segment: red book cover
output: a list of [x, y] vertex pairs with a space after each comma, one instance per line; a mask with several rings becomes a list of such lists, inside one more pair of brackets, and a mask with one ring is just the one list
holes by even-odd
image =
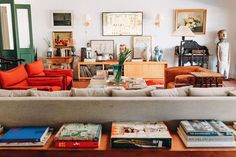
[[98, 148], [99, 144], [99, 142], [97, 141], [91, 141], [87, 142], [81, 141], [55, 141], [55, 147], [62, 148]]

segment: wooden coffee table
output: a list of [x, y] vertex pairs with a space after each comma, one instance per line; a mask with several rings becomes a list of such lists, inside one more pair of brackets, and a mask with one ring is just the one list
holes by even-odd
[[195, 77], [194, 86], [195, 87], [210, 87], [214, 86], [217, 87], [221, 87], [222, 85], [223, 84], [219, 81], [223, 79], [223, 75], [215, 72], [191, 72], [191, 74]]

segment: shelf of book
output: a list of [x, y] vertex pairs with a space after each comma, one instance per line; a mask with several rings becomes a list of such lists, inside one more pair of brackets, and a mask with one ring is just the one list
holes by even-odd
[[177, 134], [178, 133], [171, 133], [172, 139], [172, 149], [140, 149], [142, 148], [134, 149], [120, 149], [116, 148], [116, 149], [110, 147], [110, 134], [103, 134], [101, 140], [100, 147], [96, 149], [77, 149], [59, 148], [55, 148], [53, 142], [54, 134], [44, 147], [0, 147], [0, 157], [22, 157], [20, 156], [28, 157], [128, 157], [162, 157], [164, 156], [179, 157], [231, 157], [236, 156], [236, 148], [186, 148]]

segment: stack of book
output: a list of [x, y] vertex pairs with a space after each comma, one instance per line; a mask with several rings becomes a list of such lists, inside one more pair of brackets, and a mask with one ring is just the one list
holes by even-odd
[[113, 122], [112, 124], [111, 139], [111, 144], [113, 148], [171, 148], [171, 144], [172, 138], [166, 126], [163, 122], [157, 122], [153, 123], [149, 122]]
[[102, 130], [102, 126], [99, 124], [91, 124], [75, 123], [72, 123], [68, 124], [64, 124], [60, 129], [56, 135], [55, 138], [55, 147], [62, 148], [98, 148], [100, 144]]
[[12, 128], [7, 131], [0, 139], [0, 146], [7, 146], [5, 147], [14, 146], [44, 146], [50, 137], [51, 136], [51, 132], [49, 131], [49, 127], [23, 127], [19, 128]]
[[235, 147], [234, 135], [233, 134], [232, 130], [228, 127], [221, 121], [217, 120], [188, 120], [184, 121], [181, 121], [179, 126], [177, 130], [177, 132], [182, 140], [186, 147]]

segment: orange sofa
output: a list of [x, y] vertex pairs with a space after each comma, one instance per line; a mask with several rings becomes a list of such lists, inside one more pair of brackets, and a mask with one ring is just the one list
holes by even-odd
[[39, 60], [32, 63], [26, 64], [25, 67], [28, 73], [28, 76], [31, 77], [36, 77], [41, 76], [45, 77], [46, 76], [50, 77], [55, 76], [61, 76], [65, 78], [63, 78], [64, 84], [63, 90], [64, 89], [71, 89], [73, 82], [73, 70], [70, 69], [66, 70], [48, 70], [44, 69], [44, 66], [42, 60]]
[[65, 78], [56, 76], [48, 77], [31, 77], [33, 78], [28, 77], [28, 74], [23, 65], [21, 65], [17, 67], [7, 71], [1, 71], [0, 74], [0, 84], [1, 88], [6, 89], [15, 90], [13, 89], [23, 90], [33, 88], [37, 88], [38, 90], [53, 91], [63, 90], [65, 85], [64, 84], [64, 79]]
[[183, 67], [174, 67], [166, 68], [165, 71], [165, 88], [173, 88], [181, 86], [190, 85], [192, 85], [194, 80], [194, 76], [190, 74], [192, 73], [190, 72], [205, 72], [210, 71], [210, 70], [197, 66], [187, 66]]

